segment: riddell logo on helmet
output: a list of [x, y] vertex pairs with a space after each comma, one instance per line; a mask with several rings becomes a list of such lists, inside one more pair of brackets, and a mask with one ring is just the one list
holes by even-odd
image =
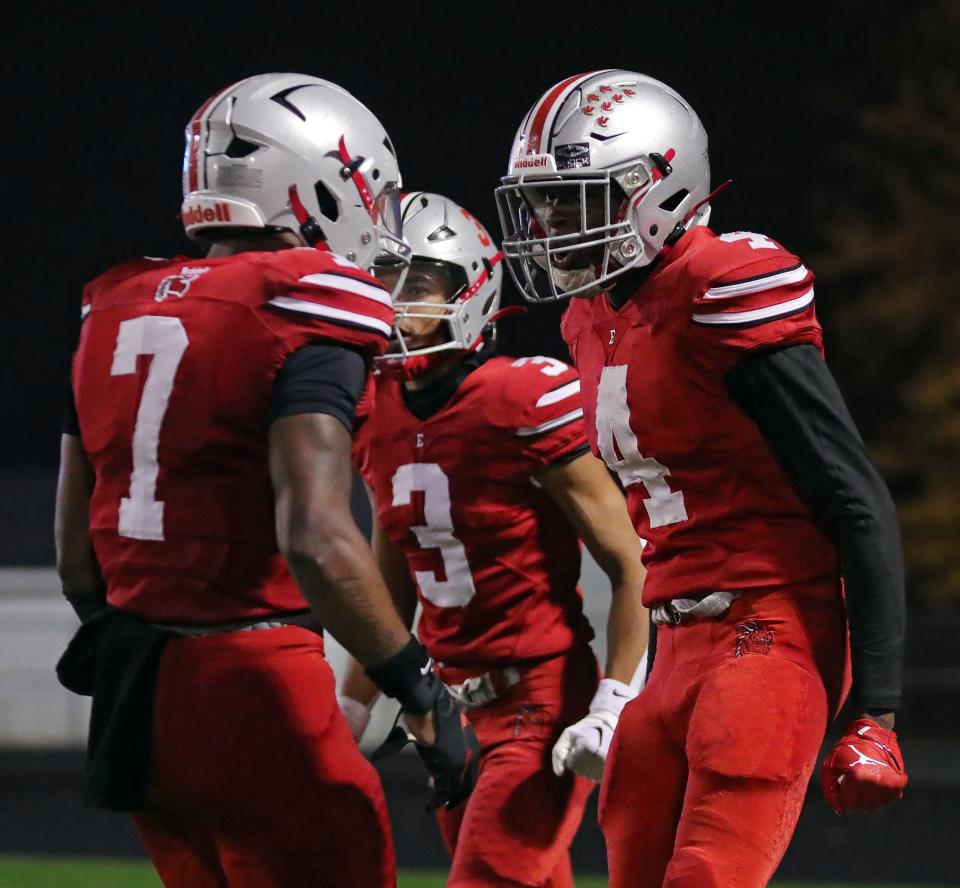
[[230, 206], [225, 203], [214, 203], [212, 207], [191, 206], [181, 212], [182, 223], [186, 226], [217, 222], [231, 222]]
[[517, 158], [514, 164], [514, 169], [533, 169], [549, 166], [549, 158], [544, 155], [533, 156]]

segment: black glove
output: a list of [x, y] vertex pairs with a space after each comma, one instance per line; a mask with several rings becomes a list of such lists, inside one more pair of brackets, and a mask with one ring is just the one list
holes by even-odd
[[[367, 671], [367, 675], [384, 693], [400, 701], [402, 712], [420, 716], [433, 712], [435, 735], [435, 743], [427, 745], [415, 741], [415, 747], [432, 780], [434, 793], [429, 811], [439, 807], [454, 808], [467, 798], [476, 782], [480, 755], [479, 745], [473, 730], [462, 715], [451, 692], [433, 671], [433, 661], [417, 639], [411, 638], [410, 642], [386, 662]], [[406, 730], [396, 725], [374, 758], [380, 758], [398, 751], [409, 741]]]

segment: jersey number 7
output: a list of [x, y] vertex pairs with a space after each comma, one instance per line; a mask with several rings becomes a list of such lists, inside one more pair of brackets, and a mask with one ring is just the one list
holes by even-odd
[[181, 320], [175, 317], [143, 316], [120, 323], [111, 371], [113, 377], [137, 373], [137, 360], [140, 355], [148, 355], [152, 357], [137, 413], [132, 440], [132, 471], [128, 496], [121, 499], [119, 511], [118, 534], [129, 538], [160, 541], [164, 540], [164, 503], [155, 499], [159, 468], [158, 453], [160, 431], [168, 405], [177, 370], [189, 341]]

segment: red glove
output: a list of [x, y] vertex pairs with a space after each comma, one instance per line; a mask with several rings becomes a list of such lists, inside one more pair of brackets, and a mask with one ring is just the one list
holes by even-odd
[[885, 729], [869, 718], [861, 718], [852, 722], [822, 765], [821, 786], [825, 799], [837, 814], [858, 811], [876, 810], [890, 804], [902, 797], [907, 781], [902, 755], [894, 731]]

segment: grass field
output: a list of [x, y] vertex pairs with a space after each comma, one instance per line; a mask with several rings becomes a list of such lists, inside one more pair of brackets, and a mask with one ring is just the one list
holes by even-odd
[[[0, 857], [0, 888], [161, 888], [161, 883], [148, 863], [90, 858]], [[443, 888], [444, 874], [440, 872], [406, 871], [400, 874], [399, 888]], [[853, 888], [852, 884], [775, 882], [775, 888]], [[604, 888], [605, 882], [603, 878], [583, 876], [576, 880], [577, 888]], [[923, 886], [886, 883], [882, 886], [858, 882], [856, 888], [921, 888]]]

